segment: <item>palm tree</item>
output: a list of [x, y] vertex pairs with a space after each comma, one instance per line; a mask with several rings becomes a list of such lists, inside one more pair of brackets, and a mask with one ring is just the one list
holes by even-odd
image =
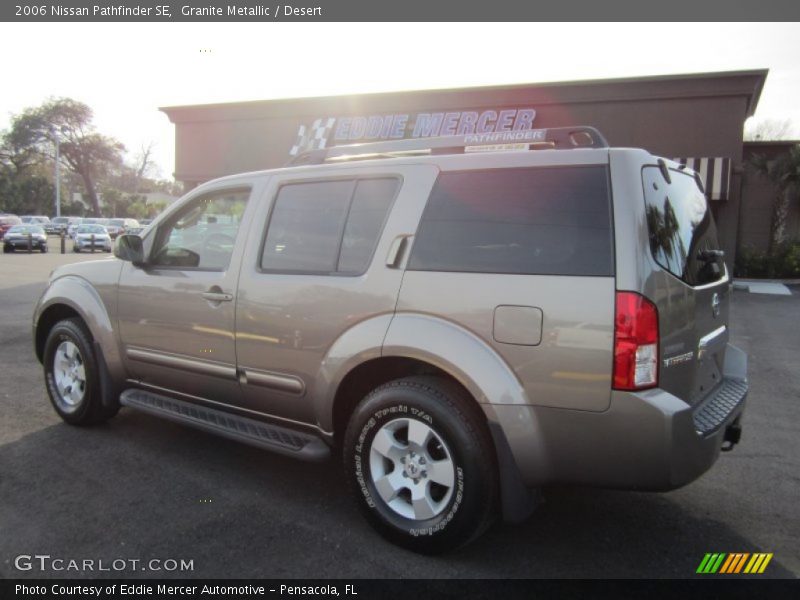
[[771, 232], [768, 252], [770, 256], [774, 256], [785, 239], [786, 225], [789, 209], [790, 201], [800, 190], [800, 145], [795, 145], [788, 152], [770, 160], [764, 155], [756, 155], [751, 160], [751, 164], [757, 172], [765, 176], [775, 185], [776, 193], [773, 201], [771, 221]]

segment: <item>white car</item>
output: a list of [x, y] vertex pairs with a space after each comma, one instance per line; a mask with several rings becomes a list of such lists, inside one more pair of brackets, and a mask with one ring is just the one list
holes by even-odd
[[110, 235], [103, 225], [95, 224], [82, 224], [76, 227], [74, 237], [73, 251], [77, 253], [83, 250], [101, 249], [107, 252], [111, 252], [112, 248], [112, 243]]

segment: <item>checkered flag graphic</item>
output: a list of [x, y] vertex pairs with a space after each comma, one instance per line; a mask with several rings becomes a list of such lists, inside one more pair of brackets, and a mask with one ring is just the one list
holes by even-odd
[[335, 118], [321, 118], [315, 120], [309, 128], [304, 125], [299, 126], [297, 134], [297, 139], [290, 151], [290, 156], [295, 156], [306, 151], [325, 148], [328, 137], [332, 131], [335, 122]]

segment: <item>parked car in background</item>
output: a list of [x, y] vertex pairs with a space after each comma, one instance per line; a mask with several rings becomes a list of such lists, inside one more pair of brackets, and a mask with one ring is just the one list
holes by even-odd
[[145, 227], [141, 225], [134, 227], [127, 228], [125, 232], [126, 234], [137, 235], [141, 235], [145, 229]]
[[67, 235], [74, 240], [77, 227], [81, 225], [96, 224], [102, 224], [100, 218], [92, 217], [84, 217], [75, 222], [70, 224], [67, 231]]
[[49, 223], [50, 221], [49, 217], [42, 215], [26, 215], [21, 217], [22, 223], [39, 225], [43, 227]]
[[20, 224], [13, 226], [8, 230], [3, 238], [3, 249], [4, 253], [8, 253], [13, 252], [18, 249], [23, 250], [27, 250], [30, 243], [32, 249], [37, 250], [43, 253], [47, 252], [47, 236], [44, 230], [41, 226], [32, 224]]
[[67, 235], [70, 239], [74, 239], [75, 229], [84, 222], [85, 218], [78, 218], [73, 222], [69, 223], [66, 231]]
[[22, 223], [21, 219], [17, 215], [5, 214], [0, 216], [0, 239], [2, 239], [8, 230], [13, 226], [18, 225]]
[[73, 251], [77, 253], [83, 250], [101, 249], [107, 252], [111, 252], [112, 246], [111, 238], [105, 226], [98, 224], [81, 224], [76, 228], [73, 247]]
[[59, 216], [53, 218], [49, 223], [44, 226], [46, 233], [59, 235], [63, 232], [66, 232], [70, 224], [80, 220], [80, 217]]
[[106, 228], [112, 239], [114, 239], [119, 235], [129, 233], [131, 228], [139, 228], [139, 223], [136, 219], [128, 218], [111, 218]]

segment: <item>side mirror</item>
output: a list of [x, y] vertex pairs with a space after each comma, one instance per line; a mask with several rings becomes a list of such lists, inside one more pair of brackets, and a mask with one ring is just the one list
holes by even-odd
[[144, 266], [145, 262], [142, 238], [134, 234], [124, 234], [117, 237], [114, 253], [117, 258], [124, 261], [131, 262], [135, 267]]

